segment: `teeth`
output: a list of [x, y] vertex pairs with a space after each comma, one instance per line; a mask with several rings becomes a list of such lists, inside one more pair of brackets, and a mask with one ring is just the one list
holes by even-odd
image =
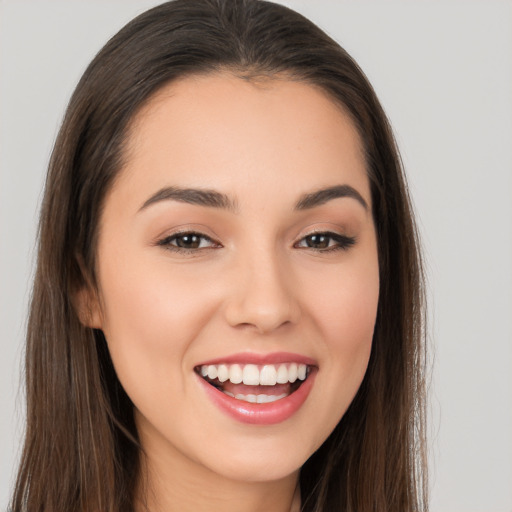
[[296, 381], [298, 376], [298, 367], [296, 363], [292, 363], [289, 368], [288, 371], [288, 381], [292, 383]]
[[282, 384], [284, 384], [288, 382], [288, 372], [287, 367], [283, 364], [281, 365], [280, 365], [277, 371], [277, 383]]
[[213, 380], [213, 379], [217, 378], [218, 372], [217, 366], [213, 365], [209, 365], [207, 370], [207, 374], [209, 378]]
[[225, 365], [220, 365], [218, 368], [218, 373], [217, 377], [221, 383], [227, 381], [229, 378], [229, 370], [227, 366]]
[[275, 385], [277, 382], [277, 371], [273, 365], [265, 365], [260, 372], [260, 385]]
[[252, 364], [249, 364], [244, 366], [243, 373], [243, 383], [246, 385], [260, 385], [260, 374], [259, 370], [257, 366]]
[[237, 384], [241, 383], [243, 379], [243, 374], [242, 369], [239, 364], [234, 364], [229, 367], [229, 379], [231, 383]]
[[278, 395], [269, 395], [261, 394], [257, 395], [251, 394], [246, 395], [240, 394], [234, 395], [228, 392], [224, 393], [238, 400], [245, 401], [251, 403], [271, 403], [286, 397], [289, 396], [285, 393]]
[[224, 364], [216, 365], [204, 365], [200, 367], [200, 372], [203, 377], [207, 377], [212, 380], [217, 378], [221, 383], [229, 381], [234, 384], [238, 384], [242, 383], [250, 386], [265, 385], [272, 386], [278, 384], [294, 383], [297, 379], [302, 381], [306, 379], [307, 375], [307, 365], [295, 363], [288, 363], [284, 364], [276, 365], [269, 364], [259, 367], [253, 364], [248, 364], [243, 366], [238, 364], [228, 365]]

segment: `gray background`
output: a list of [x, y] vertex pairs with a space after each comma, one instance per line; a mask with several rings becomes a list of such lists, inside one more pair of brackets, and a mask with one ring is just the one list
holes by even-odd
[[[492, 0], [394, 1], [292, 0], [286, 3], [307, 15], [340, 42], [356, 58], [371, 80], [394, 126], [406, 166], [424, 240], [428, 271], [433, 369], [430, 403], [431, 416], [430, 433], [432, 508], [433, 512], [512, 512], [512, 209], [512, 2]], [[132, 17], [158, 2], [146, 0], [0, 0], [0, 323], [1, 327], [0, 388], [0, 510], [6, 507], [23, 426], [23, 393], [20, 389], [23, 334], [31, 271], [34, 259], [35, 227], [45, 167], [68, 98], [82, 71], [104, 42]]]

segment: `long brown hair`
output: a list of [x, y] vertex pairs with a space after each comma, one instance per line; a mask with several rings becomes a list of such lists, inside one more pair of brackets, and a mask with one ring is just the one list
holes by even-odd
[[300, 477], [303, 511], [385, 512], [427, 510], [425, 443], [424, 367], [425, 363], [423, 281], [417, 234], [399, 154], [387, 119], [368, 80], [349, 55], [310, 21], [286, 7], [258, 0], [175, 0], [152, 9], [134, 19], [107, 43], [85, 72], [72, 97], [51, 157], [40, 219], [38, 258], [27, 334], [26, 365], [27, 415], [25, 443], [11, 506], [14, 512], [130, 512], [133, 508], [135, 484], [140, 476], [140, 449], [131, 403], [116, 377], [102, 332], [81, 325], [73, 301], [76, 291], [86, 285], [96, 287], [95, 264], [97, 229], [104, 199], [123, 163], [123, 146], [133, 117], [159, 88], [180, 77], [226, 70], [246, 79], [282, 75], [320, 87], [350, 114], [363, 140], [377, 234], [380, 271], [380, 298], [369, 367], [356, 397], [331, 435], [303, 466]]

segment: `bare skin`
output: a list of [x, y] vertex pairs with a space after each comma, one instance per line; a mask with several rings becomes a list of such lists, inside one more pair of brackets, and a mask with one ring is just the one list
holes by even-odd
[[[297, 485], [300, 468], [336, 426], [351, 402], [365, 374], [371, 348], [379, 292], [378, 259], [369, 185], [359, 137], [349, 117], [320, 91], [307, 84], [278, 79], [253, 84], [226, 73], [186, 78], [163, 88], [138, 115], [131, 130], [125, 167], [108, 195], [100, 225], [98, 253], [99, 301], [87, 293], [82, 294], [88, 325], [103, 329], [118, 376], [134, 404], [136, 423], [145, 453], [142, 483], [139, 488], [139, 512], [218, 510], [225, 512], [298, 511]], [[250, 424], [228, 413], [212, 401], [199, 371], [205, 362], [226, 358], [273, 357], [284, 352], [291, 361], [308, 358], [308, 393], [297, 411], [266, 423]], [[211, 191], [225, 202], [209, 203], [179, 194], [188, 190]]]

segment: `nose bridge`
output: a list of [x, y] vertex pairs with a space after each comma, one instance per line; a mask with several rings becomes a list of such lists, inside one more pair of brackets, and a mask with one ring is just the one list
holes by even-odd
[[275, 247], [260, 247], [254, 250], [249, 250], [239, 255], [235, 264], [233, 280], [233, 290], [226, 309], [227, 320], [233, 326], [253, 326], [258, 332], [265, 333], [270, 332], [284, 324], [297, 322], [299, 312], [299, 307], [294, 292], [292, 278], [285, 256]]

